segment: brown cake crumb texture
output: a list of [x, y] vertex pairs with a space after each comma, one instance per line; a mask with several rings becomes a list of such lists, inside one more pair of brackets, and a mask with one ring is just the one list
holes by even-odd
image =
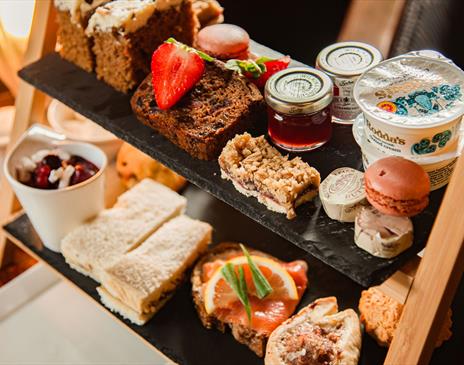
[[205, 72], [197, 84], [174, 106], [168, 110], [160, 110], [157, 106], [154, 96], [151, 79], [151, 75], [147, 76], [134, 94], [131, 101], [133, 110], [140, 121], [158, 131], [175, 144], [196, 158], [210, 160], [217, 158], [225, 144], [238, 133], [242, 133], [264, 118], [264, 103], [262, 95], [255, 85], [236, 72], [226, 69], [221, 61], [206, 62]]
[[320, 184], [320, 176], [319, 172], [297, 157], [290, 160], [287, 156], [282, 156], [278, 150], [270, 145], [263, 136], [253, 138], [249, 133], [237, 136], [227, 143], [219, 158], [219, 163], [223, 173], [223, 177], [230, 179], [248, 191], [257, 191], [262, 195], [274, 201], [287, 209], [287, 218], [291, 219], [296, 216], [294, 208], [315, 196]]
[[93, 43], [91, 38], [88, 38], [85, 33], [86, 20], [82, 20], [82, 24], [75, 23], [71, 20], [71, 16], [70, 12], [57, 10], [57, 20], [58, 26], [57, 35], [57, 39], [59, 46], [59, 52], [61, 57], [75, 64], [88, 72], [92, 72], [94, 67], [94, 56], [92, 50]]
[[[377, 287], [372, 287], [362, 292], [359, 304], [360, 319], [365, 327], [366, 332], [374, 338], [380, 346], [388, 347], [391, 343], [396, 329], [398, 325], [403, 309], [403, 305], [385, 294]], [[452, 324], [451, 315], [451, 310], [449, 310], [442, 326], [436, 342], [435, 347], [441, 346], [443, 342], [449, 339], [452, 335], [451, 328]]]
[[185, 0], [177, 7], [161, 10], [156, 9], [148, 21], [146, 25], [132, 33], [122, 34], [118, 29], [114, 29], [110, 32], [97, 31], [93, 36], [94, 42], [93, 51], [96, 57], [96, 66], [95, 70], [98, 78], [103, 80], [118, 90], [126, 93], [139, 84], [150, 71], [151, 57], [155, 49], [167, 39], [172, 37], [185, 44], [192, 45], [199, 26], [197, 18], [193, 11], [191, 0]]

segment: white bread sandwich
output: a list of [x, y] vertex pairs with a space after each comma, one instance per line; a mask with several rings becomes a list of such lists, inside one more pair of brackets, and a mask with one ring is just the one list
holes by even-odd
[[186, 199], [168, 188], [150, 179], [145, 179], [119, 197], [113, 208], [105, 210], [91, 221], [70, 232], [61, 242], [61, 251], [70, 266], [81, 273], [90, 277], [99, 282], [101, 281], [101, 273], [104, 268], [113, 264], [125, 253], [135, 248], [164, 223], [170, 219], [183, 213], [186, 207]]
[[209, 224], [183, 216], [179, 216], [166, 223], [137, 248], [124, 255], [116, 262], [105, 269], [102, 279], [102, 287], [98, 288], [102, 302], [111, 310], [118, 313], [138, 325], [142, 325], [152, 317], [156, 312], [171, 296], [184, 277], [186, 271], [206, 249], [211, 240], [212, 228]]
[[[299, 260], [287, 263], [265, 253], [249, 248], [247, 248], [254, 264], [261, 270], [271, 289], [270, 293], [264, 297], [259, 294], [252, 274], [245, 274], [243, 278], [245, 282], [241, 287], [246, 289], [244, 295], [239, 296], [230, 283], [224, 275], [224, 271], [230, 264], [238, 272], [250, 273], [250, 267], [243, 249], [236, 243], [221, 243], [213, 248], [199, 260], [192, 273], [192, 292], [194, 303], [201, 321], [204, 326], [209, 329], [216, 328], [223, 332], [229, 328], [237, 341], [247, 346], [260, 357], [264, 356], [266, 343], [272, 331], [293, 314], [307, 286], [307, 273], [308, 267], [305, 261]], [[247, 307], [242, 301], [246, 296], [250, 308], [247, 314]]]
[[355, 310], [349, 309], [339, 312], [336, 297], [331, 297], [318, 299], [304, 308], [277, 328], [271, 335], [266, 350], [265, 365], [315, 365], [319, 364], [330, 365], [357, 365], [359, 358], [362, 339], [360, 322]]

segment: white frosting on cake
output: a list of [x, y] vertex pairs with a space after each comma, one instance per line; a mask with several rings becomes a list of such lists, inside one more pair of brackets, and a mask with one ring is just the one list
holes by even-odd
[[97, 31], [107, 32], [115, 28], [121, 33], [125, 34], [134, 32], [145, 25], [155, 10], [165, 10], [173, 6], [179, 5], [184, 0], [116, 0], [96, 9], [90, 20], [85, 33], [91, 34]]
[[109, 1], [110, 0], [89, 0], [91, 1], [85, 0], [54, 0], [55, 7], [59, 10], [69, 12], [71, 16], [71, 20], [76, 23], [80, 21], [87, 14], [92, 11], [99, 6]]

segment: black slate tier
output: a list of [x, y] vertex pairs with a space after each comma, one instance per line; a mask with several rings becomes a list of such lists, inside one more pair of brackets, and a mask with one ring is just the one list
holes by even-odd
[[[60, 58], [58, 54], [52, 53], [19, 71], [20, 77], [47, 94], [59, 100], [70, 107], [174, 170], [202, 189], [230, 205], [267, 228], [283, 237], [360, 284], [366, 286], [381, 282], [422, 249], [428, 237], [443, 194], [444, 189], [433, 193], [427, 210], [414, 219], [415, 233], [415, 244], [404, 253], [395, 258], [386, 260], [377, 258], [358, 248], [353, 242], [354, 230], [353, 224], [334, 221], [327, 217], [318, 199], [297, 209], [297, 218], [289, 222], [284, 215], [269, 211], [254, 198], [247, 198], [236, 191], [230, 182], [221, 179], [217, 161], [203, 161], [195, 159], [150, 128], [137, 121], [130, 108], [130, 96], [118, 92], [91, 74]], [[303, 159], [319, 170], [323, 179], [335, 168], [345, 166], [362, 169], [361, 155], [352, 135], [350, 126], [334, 125], [334, 135], [329, 143], [315, 151], [302, 155]], [[253, 42], [253, 51], [258, 54], [279, 58], [280, 54]], [[302, 65], [294, 61], [294, 65]]]
[[[308, 288], [303, 297], [300, 308], [318, 298], [335, 295], [338, 299], [340, 309], [352, 308], [356, 310], [362, 287], [314, 258], [303, 250], [283, 239], [197, 187], [189, 185], [182, 194], [188, 199], [187, 215], [208, 222], [214, 226], [213, 239], [215, 243], [226, 241], [244, 242], [252, 247], [269, 253], [285, 261], [301, 259], [308, 263]], [[262, 365], [265, 363], [245, 346], [235, 341], [229, 330], [225, 335], [217, 330], [208, 330], [203, 327], [194, 308], [190, 282], [185, 282], [159, 312], [144, 326], [134, 325], [116, 314], [114, 315], [132, 330], [175, 362], [182, 365]], [[101, 305], [96, 288], [99, 284], [72, 269], [65, 263], [63, 256], [44, 247], [33, 229], [27, 216], [23, 215], [4, 227], [7, 233], [19, 241], [41, 259]], [[360, 365], [377, 365], [383, 363], [386, 352], [384, 348], [379, 347], [371, 337], [364, 333]]]

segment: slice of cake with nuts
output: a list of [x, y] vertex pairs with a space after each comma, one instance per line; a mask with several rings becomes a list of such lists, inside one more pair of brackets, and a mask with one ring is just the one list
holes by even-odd
[[264, 136], [254, 137], [247, 133], [236, 136], [227, 143], [218, 159], [223, 179], [231, 180], [237, 190], [247, 196], [254, 196], [270, 210], [286, 214], [288, 219], [292, 219], [296, 216], [295, 208], [302, 204], [311, 200], [317, 195], [320, 182], [320, 176], [319, 172], [297, 157], [290, 159], [286, 156], [281, 155], [279, 151], [268, 143]]

